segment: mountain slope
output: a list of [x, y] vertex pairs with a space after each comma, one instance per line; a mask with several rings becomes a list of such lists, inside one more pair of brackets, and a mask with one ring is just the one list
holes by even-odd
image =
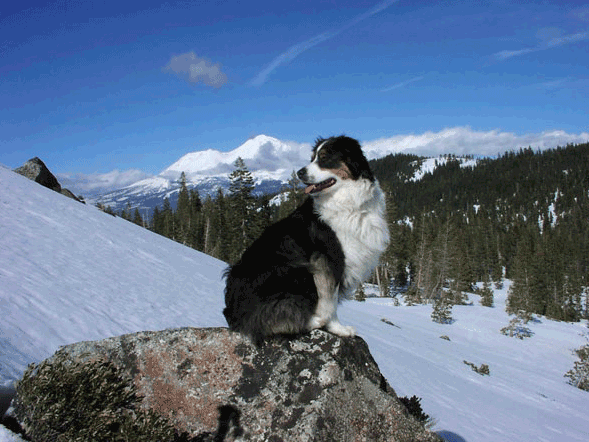
[[[59, 346], [76, 341], [99, 339], [128, 332], [186, 326], [224, 326], [222, 273], [225, 264], [132, 224], [70, 200], [0, 166], [0, 179], [3, 189], [0, 199], [0, 303], [2, 314], [0, 325], [0, 384], [19, 378], [29, 362], [37, 362], [53, 353]], [[343, 323], [356, 326], [388, 381], [400, 396], [415, 394], [422, 398], [423, 410], [437, 420], [436, 429], [449, 440], [475, 442], [504, 441], [533, 442], [581, 442], [587, 440], [589, 394], [568, 385], [563, 374], [573, 367], [576, 356], [571, 351], [586, 342], [587, 324], [555, 322], [543, 318], [529, 325], [535, 336], [524, 341], [504, 336], [498, 330], [509, 322], [504, 309], [507, 287], [495, 292], [495, 309], [478, 306], [478, 297], [471, 295], [476, 305], [453, 307], [454, 324], [442, 325], [430, 321], [431, 306], [396, 306], [390, 298], [344, 303], [338, 313]], [[489, 364], [490, 376], [480, 376], [464, 364], [464, 360], [480, 365]], [[0, 427], [0, 441], [13, 440], [6, 429]], [[446, 334], [450, 341], [439, 338]]]

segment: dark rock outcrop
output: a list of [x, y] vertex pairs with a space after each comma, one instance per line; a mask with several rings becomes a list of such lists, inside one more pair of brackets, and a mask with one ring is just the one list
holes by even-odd
[[[345, 339], [317, 330], [295, 339], [275, 337], [260, 347], [254, 346], [247, 338], [223, 328], [198, 329], [184, 328], [157, 332], [143, 332], [92, 342], [81, 342], [64, 347], [39, 367], [28, 372], [18, 385], [14, 408], [16, 417], [30, 436], [35, 434], [35, 413], [42, 413], [40, 389], [35, 389], [35, 382], [42, 383], [59, 364], [78, 372], [86, 364], [95, 370], [97, 362], [113, 367], [118, 378], [128, 380], [129, 387], [139, 402], [139, 408], [164, 418], [176, 431], [176, 440], [209, 441], [371, 441], [439, 441], [438, 437], [428, 431], [409, 414], [379, 370], [364, 341], [359, 337]], [[70, 390], [76, 386], [61, 388], [56, 386], [51, 403], [60, 402], [59, 395], [69, 395], [66, 402], [81, 395]], [[83, 398], [83, 403], [93, 403], [110, 410], [103, 397], [111, 397], [108, 392], [99, 398]], [[71, 416], [52, 415], [57, 429], [60, 420], [71, 422]], [[92, 380], [97, 385], [104, 384], [93, 375]]]
[[36, 157], [29, 160], [22, 166], [16, 169], [14, 171], [48, 188], [57, 192], [61, 192], [61, 186], [55, 176], [51, 173], [42, 160]]
[[65, 196], [75, 200], [79, 202], [81, 202], [85, 204], [85, 201], [81, 198], [83, 197], [78, 197], [72, 193], [69, 189], [65, 188], [62, 188], [60, 193]]
[[14, 170], [15, 172], [20, 174], [31, 180], [36, 182], [48, 188], [80, 202], [84, 202], [67, 189], [62, 188], [56, 177], [55, 177], [40, 158], [36, 157], [29, 160], [22, 166]]

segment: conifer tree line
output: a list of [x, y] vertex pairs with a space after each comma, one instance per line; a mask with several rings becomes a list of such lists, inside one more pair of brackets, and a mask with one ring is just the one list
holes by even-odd
[[[408, 303], [431, 303], [441, 311], [465, 301], [465, 292], [475, 292], [475, 282], [482, 282], [481, 304], [493, 306], [491, 283], [501, 285], [504, 277], [512, 280], [508, 301], [508, 313], [530, 312], [569, 322], [588, 317], [589, 257], [589, 143], [536, 152], [529, 148], [506, 153], [496, 158], [479, 159], [476, 167], [463, 167], [459, 158], [449, 156], [441, 159], [438, 167], [418, 180], [411, 179], [425, 159], [414, 155], [396, 154], [370, 162], [386, 196], [391, 243], [373, 277], [373, 282], [378, 283], [384, 295], [404, 292]], [[230, 189], [202, 200], [197, 190], [188, 188], [183, 173], [176, 210], [172, 209], [169, 200], [165, 200], [162, 208], [156, 208], [147, 228], [229, 263], [235, 262], [248, 245], [269, 225], [286, 216], [306, 198], [294, 173], [280, 196], [280, 204], [270, 204], [271, 195], [255, 196], [253, 178], [242, 159], [238, 159], [230, 176]], [[126, 219], [142, 224], [141, 216], [127, 208]]]
[[387, 197], [392, 243], [384, 258], [383, 267], [391, 272], [391, 284], [407, 288], [406, 299], [411, 303], [463, 303], [465, 291], [475, 291], [474, 283], [483, 281], [483, 288], [478, 290], [483, 305], [492, 306], [490, 283], [501, 284], [504, 277], [512, 280], [508, 300], [508, 313], [516, 314], [521, 311], [543, 315], [559, 320], [574, 321], [588, 317], [589, 269], [589, 144], [579, 144], [538, 152], [529, 148], [507, 153], [497, 159], [480, 159], [476, 167], [462, 167], [458, 160], [446, 158], [447, 162], [418, 181], [408, 181], [423, 159], [411, 156], [394, 155], [372, 162], [375, 173], [383, 185]]

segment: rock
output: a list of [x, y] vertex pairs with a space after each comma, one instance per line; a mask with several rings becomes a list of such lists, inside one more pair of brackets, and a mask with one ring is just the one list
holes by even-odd
[[[119, 431], [128, 424], [113, 422], [113, 416], [138, 416], [141, 410], [149, 410], [152, 421], [162, 418], [176, 430], [173, 440], [208, 441], [335, 441], [339, 442], [352, 441], [439, 441], [438, 437], [428, 431], [409, 414], [380, 372], [362, 338], [343, 338], [318, 330], [297, 338], [275, 337], [258, 348], [241, 335], [222, 328], [197, 329], [183, 328], [156, 332], [143, 332], [92, 342], [81, 342], [64, 347], [42, 364], [27, 372], [18, 385], [14, 408], [16, 417], [33, 441], [39, 440], [39, 422], [55, 420], [52, 438], [56, 438], [64, 428], [75, 426], [70, 413], [56, 413], [59, 402], [80, 408], [90, 403], [104, 410], [93, 410], [92, 413], [110, 418], [109, 425]], [[53, 385], [50, 393], [46, 392], [49, 379], [64, 379], [59, 370], [79, 374], [91, 366], [92, 375], [89, 380], [64, 380], [65, 386]], [[121, 392], [131, 390], [139, 405], [133, 410], [128, 394], [117, 406], [108, 406], [109, 397], [118, 396], [108, 388]], [[97, 366], [129, 384], [123, 388], [118, 381], [96, 379]], [[49, 402], [48, 411], [43, 411], [43, 402]], [[88, 398], [78, 392], [86, 388]], [[78, 397], [82, 405], [71, 404]], [[72, 383], [77, 386], [78, 391], [72, 391]]]
[[85, 202], [77, 197], [70, 191], [66, 188], [62, 188], [57, 179], [46, 166], [42, 160], [36, 157], [29, 160], [22, 166], [14, 170], [16, 172], [50, 189], [62, 194], [79, 202]]
[[68, 197], [77, 201], [85, 204], [85, 202], [83, 199], [79, 198], [73, 194], [70, 190], [66, 188], [62, 188], [60, 193]]
[[43, 161], [36, 157], [29, 160], [22, 166], [14, 170], [18, 173], [50, 189], [61, 193], [61, 186], [56, 178], [49, 170], [43, 162]]

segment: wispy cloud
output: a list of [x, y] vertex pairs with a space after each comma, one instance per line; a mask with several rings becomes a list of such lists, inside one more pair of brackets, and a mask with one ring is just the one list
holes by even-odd
[[552, 90], [559, 89], [566, 86], [573, 80], [572, 77], [564, 77], [566, 78], [562, 78], [554, 80], [541, 82], [536, 84], [536, 88], [543, 90]]
[[208, 86], [218, 88], [227, 83], [227, 76], [221, 70], [221, 65], [218, 63], [214, 63], [204, 58], [198, 57], [193, 51], [172, 57], [169, 63], [163, 69], [164, 72], [171, 72], [190, 83], [203, 83]]
[[361, 14], [347, 22], [336, 30], [328, 31], [322, 33], [302, 42], [295, 44], [279, 55], [266, 67], [261, 71], [256, 76], [249, 84], [253, 86], [261, 86], [266, 82], [270, 74], [281, 65], [292, 60], [304, 52], [321, 43], [333, 38], [356, 25], [366, 19], [386, 9], [399, 0], [384, 0], [379, 3], [369, 10]]
[[515, 50], [506, 50], [495, 53], [494, 57], [499, 60], [503, 60], [514, 57], [534, 52], [541, 51], [558, 47], [568, 44], [582, 41], [589, 40], [589, 31], [550, 38], [541, 44], [534, 47]]
[[418, 76], [408, 80], [394, 84], [381, 90], [381, 92], [386, 92], [401, 88], [407, 85], [420, 80], [424, 78], [423, 76]]

